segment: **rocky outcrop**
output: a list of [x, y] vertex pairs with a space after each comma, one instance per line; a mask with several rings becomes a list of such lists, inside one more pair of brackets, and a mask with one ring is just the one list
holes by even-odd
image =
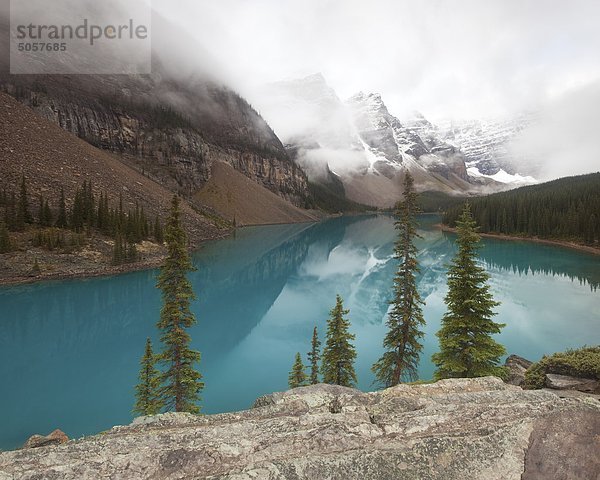
[[244, 480], [249, 479], [456, 479], [463, 478], [493, 480], [552, 478], [556, 480], [571, 478], [596, 478], [600, 469], [597, 453], [600, 448], [600, 403], [587, 399], [563, 399], [545, 391], [524, 391], [491, 377], [476, 379], [453, 379], [426, 385], [402, 385], [378, 392], [366, 393], [344, 387], [317, 385], [262, 397], [252, 410], [203, 417], [186, 414], [169, 414], [138, 418], [130, 426], [116, 427], [100, 435], [56, 446], [0, 454], [0, 479], [74, 479], [109, 478], [132, 479], [155, 478], [168, 479], [203, 478]]
[[24, 449], [31, 448], [36, 448], [51, 445], [55, 445], [64, 443], [69, 440], [67, 435], [59, 429], [56, 429], [48, 435], [44, 436], [37, 434], [32, 435], [26, 442], [23, 447]]
[[600, 449], [600, 416], [598, 412], [588, 411], [579, 412], [558, 412], [552, 415], [551, 422], [546, 419], [539, 419], [534, 422], [525, 461], [525, 468], [520, 480], [600, 479], [600, 457], [598, 453]]
[[150, 76], [86, 76], [85, 81], [75, 77], [63, 76], [0, 76], [0, 88], [44, 117], [96, 147], [121, 154], [123, 160], [170, 189], [190, 196], [201, 188], [210, 177], [213, 161], [225, 161], [254, 181], [298, 206], [304, 206], [308, 192], [307, 176], [289, 157], [284, 147], [267, 123], [244, 99], [225, 86], [206, 80], [191, 80], [187, 83], [171, 81], [168, 74], [159, 70]]
[[549, 373], [546, 376], [546, 385], [548, 388], [560, 390], [577, 390], [581, 392], [594, 393], [600, 393], [600, 381], [590, 378], [583, 378], [557, 374]]
[[524, 383], [525, 377], [525, 373], [529, 367], [534, 363], [524, 358], [517, 355], [510, 355], [505, 362], [505, 367], [507, 367], [509, 373], [506, 382], [512, 385], [520, 386]]
[[[600, 380], [593, 378], [585, 378], [569, 375], [548, 372], [541, 374], [542, 381], [533, 388], [539, 388], [545, 387], [549, 390], [555, 390], [557, 395], [564, 397], [576, 397], [588, 395], [593, 398], [600, 398]], [[534, 363], [524, 358], [517, 355], [510, 355], [505, 362], [505, 366], [508, 370], [508, 376], [505, 380], [508, 384], [520, 386], [525, 386], [525, 375], [527, 371]], [[525, 388], [532, 388], [530, 385]]]

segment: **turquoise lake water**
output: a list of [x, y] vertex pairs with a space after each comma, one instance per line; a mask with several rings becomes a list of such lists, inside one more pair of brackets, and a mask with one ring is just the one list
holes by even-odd
[[[391, 282], [396, 266], [392, 251], [395, 234], [392, 218], [385, 216], [335, 218], [321, 223], [243, 228], [232, 238], [208, 244], [194, 256], [198, 271], [190, 275], [199, 299], [192, 305], [199, 324], [190, 330], [194, 347], [202, 352], [201, 370], [206, 384], [201, 405], [205, 414], [249, 408], [258, 395], [287, 388], [287, 376], [297, 351], [307, 353], [314, 324], [324, 336], [327, 315], [340, 293], [350, 314], [358, 355], [356, 367], [360, 389], [372, 389], [371, 365], [380, 355]], [[58, 427], [72, 437], [96, 433], [114, 425], [130, 423], [140, 358], [148, 335], [157, 346], [158, 336], [155, 325], [160, 307], [160, 293], [155, 287], [156, 271], [145, 271], [104, 278], [41, 283], [33, 285], [0, 288], [0, 404], [1, 420], [0, 450], [18, 447], [33, 433], [46, 434]], [[600, 270], [600, 257], [561, 248], [531, 243], [484, 239], [481, 257], [491, 275], [491, 291], [499, 302], [497, 320], [507, 324], [498, 338], [510, 352], [536, 361], [541, 355], [584, 345], [600, 344]], [[427, 322], [420, 372], [421, 378], [430, 378], [433, 371], [429, 356], [437, 350], [436, 332], [445, 309], [445, 266], [454, 253], [453, 235], [435, 229], [436, 217], [421, 218], [419, 289], [426, 304], [423, 311]]]

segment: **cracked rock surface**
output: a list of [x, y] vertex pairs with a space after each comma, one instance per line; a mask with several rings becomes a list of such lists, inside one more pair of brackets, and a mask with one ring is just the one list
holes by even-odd
[[402, 385], [378, 392], [364, 393], [353, 389], [322, 384], [260, 397], [252, 410], [208, 416], [172, 413], [136, 419], [131, 425], [115, 427], [103, 434], [59, 445], [0, 453], [0, 479], [197, 479], [201, 478], [242, 480], [257, 479], [445, 479], [556, 479], [600, 479], [600, 402], [592, 398], [561, 398], [547, 391], [526, 391], [491, 377], [475, 379], [452, 379], [424, 385]]

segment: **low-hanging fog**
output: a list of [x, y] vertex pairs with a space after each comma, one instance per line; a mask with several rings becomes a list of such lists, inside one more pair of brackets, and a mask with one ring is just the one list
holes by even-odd
[[[269, 118], [268, 104], [273, 100], [265, 85], [285, 79], [293, 79], [320, 72], [342, 100], [359, 91], [381, 93], [391, 113], [401, 118], [416, 109], [432, 120], [506, 117], [523, 112], [536, 112], [539, 121], [523, 132], [512, 148], [516, 155], [542, 158], [545, 178], [599, 170], [600, 152], [593, 130], [598, 123], [600, 71], [600, 30], [596, 22], [600, 15], [600, 3], [594, 0], [577, 0], [567, 3], [555, 0], [434, 0], [430, 1], [376, 0], [369, 2], [358, 0], [257, 0], [250, 2], [242, 0], [183, 0], [177, 1], [153, 0], [153, 8], [185, 30], [221, 64], [229, 82], [266, 116], [277, 133], [289, 136], [296, 124], [300, 132], [306, 124], [305, 112], [289, 110], [289, 115]], [[194, 56], [191, 47], [188, 51], [192, 64]]]
[[[152, 0], [151, 4], [158, 16], [153, 17], [152, 34], [153, 48], [172, 75], [189, 76], [196, 72], [221, 79], [244, 95], [282, 137], [292, 137], [308, 129], [313, 115], [298, 108], [272, 109], [273, 93], [266, 85], [286, 79], [294, 79], [320, 72], [342, 101], [359, 91], [380, 93], [391, 113], [403, 120], [412, 110], [418, 110], [434, 123], [454, 119], [509, 117], [524, 112], [536, 112], [537, 121], [523, 132], [511, 147], [515, 155], [541, 159], [545, 178], [599, 170], [600, 156], [594, 130], [600, 119], [600, 29], [597, 24], [600, 13], [600, 2], [593, 0], [575, 0], [568, 2], [553, 0], [375, 0], [368, 2], [355, 0]], [[346, 128], [343, 122], [329, 122], [328, 129]], [[58, 0], [56, 4], [71, 5], [73, 0]]]

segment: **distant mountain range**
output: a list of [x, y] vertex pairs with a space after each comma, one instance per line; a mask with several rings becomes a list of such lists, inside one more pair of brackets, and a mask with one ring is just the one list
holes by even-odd
[[305, 169], [311, 182], [329, 183], [333, 172], [344, 185], [346, 195], [354, 201], [379, 206], [388, 206], [394, 203], [400, 195], [402, 179], [407, 170], [415, 177], [419, 189], [458, 194], [474, 194], [505, 189], [537, 181], [532, 175], [526, 174], [508, 157], [507, 143], [526, 123], [520, 119], [512, 124], [476, 123], [454, 123], [441, 127], [435, 126], [419, 113], [406, 120], [401, 120], [390, 113], [380, 94], [359, 92], [343, 102], [320, 73], [300, 79], [278, 82], [267, 87], [269, 94], [260, 108], [262, 113], [271, 124], [295, 159]]
[[471, 176], [487, 176], [501, 182], [519, 184], [536, 182], [536, 178], [542, 174], [542, 166], [531, 159], [519, 156], [511, 146], [511, 142], [527, 127], [537, 121], [537, 115], [529, 113], [509, 118], [481, 120], [443, 121], [439, 127], [434, 127], [436, 131], [444, 140], [460, 149], [467, 159], [466, 165]]
[[[174, 71], [173, 65], [154, 52], [152, 75], [8, 75], [8, 65], [0, 65], [0, 89], [50, 121], [98, 148], [116, 153], [121, 161], [172, 191], [178, 192], [201, 208], [212, 208], [225, 218], [269, 223], [268, 209], [257, 206], [276, 202], [279, 221], [304, 218], [294, 208], [323, 207], [326, 201], [332, 209], [356, 209], [364, 205], [388, 207], [400, 199], [405, 172], [410, 171], [421, 191], [436, 191], [454, 195], [473, 194], [509, 188], [516, 184], [536, 182], [534, 177], [517, 169], [502, 152], [506, 142], [520, 127], [470, 123], [435, 126], [419, 114], [402, 121], [390, 112], [379, 94], [358, 93], [343, 102], [321, 74], [268, 85], [268, 100], [259, 105], [260, 115], [240, 94], [209, 75]], [[234, 191], [237, 185], [257, 198], [250, 212], [245, 194]], [[281, 198], [289, 207], [256, 189], [253, 184]]]

